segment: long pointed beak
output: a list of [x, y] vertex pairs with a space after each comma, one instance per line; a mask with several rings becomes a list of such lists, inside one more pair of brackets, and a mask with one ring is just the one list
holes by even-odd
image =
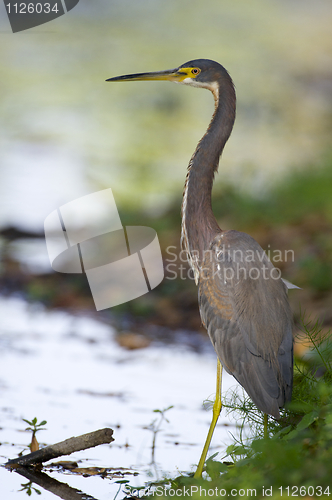
[[180, 82], [187, 77], [186, 73], [178, 68], [164, 71], [143, 73], [125, 75], [112, 78], [106, 80], [107, 82], [126, 81], [139, 81], [158, 80], [162, 80]]

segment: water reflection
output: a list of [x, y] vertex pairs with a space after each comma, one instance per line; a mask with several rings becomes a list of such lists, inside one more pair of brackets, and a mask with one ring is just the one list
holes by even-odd
[[25, 491], [29, 497], [34, 491], [38, 494], [42, 493], [34, 486], [37, 485], [50, 492], [54, 495], [65, 500], [97, 500], [96, 498], [71, 487], [67, 484], [52, 478], [43, 472], [37, 470], [20, 467], [15, 469], [15, 472], [29, 479], [29, 483], [23, 484], [21, 491]]

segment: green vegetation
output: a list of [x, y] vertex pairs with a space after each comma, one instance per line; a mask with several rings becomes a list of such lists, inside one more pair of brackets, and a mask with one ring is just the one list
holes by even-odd
[[31, 496], [34, 491], [37, 495], [42, 495], [41, 491], [33, 486], [34, 483], [31, 480], [30, 482], [21, 484], [22, 488], [19, 490], [17, 491], [25, 491], [28, 496]]
[[321, 216], [324, 222], [332, 223], [332, 158], [330, 155], [318, 165], [308, 165], [300, 169], [294, 170], [268, 191], [258, 197], [254, 197], [248, 194], [240, 192], [233, 187], [228, 187], [225, 193], [223, 186], [214, 191], [214, 208], [220, 217], [228, 217], [231, 213], [231, 219], [244, 226], [249, 225], [262, 224], [269, 225], [302, 224], [307, 216], [317, 215]]
[[25, 422], [30, 426], [25, 429], [27, 431], [31, 431], [32, 433], [32, 437], [31, 442], [29, 446], [31, 452], [36, 451], [39, 449], [39, 444], [36, 438], [36, 433], [41, 430], [45, 429], [43, 426], [47, 424], [47, 420], [44, 420], [39, 423], [37, 423], [38, 421], [36, 417], [30, 421], [26, 419], [21, 419]]
[[47, 424], [47, 422], [48, 421], [44, 420], [39, 423], [37, 423], [38, 421], [36, 417], [30, 421], [26, 419], [21, 419], [25, 422], [29, 424], [29, 427], [28, 427], [24, 430], [29, 431], [33, 431], [31, 432], [35, 435], [37, 431], [44, 430], [43, 427], [43, 426]]

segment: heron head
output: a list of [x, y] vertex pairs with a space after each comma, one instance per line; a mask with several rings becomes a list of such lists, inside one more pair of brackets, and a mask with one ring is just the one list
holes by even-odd
[[108, 79], [109, 82], [124, 81], [136, 81], [159, 80], [164, 80], [187, 85], [206, 88], [214, 92], [220, 80], [227, 75], [228, 78], [230, 78], [225, 68], [218, 63], [214, 61], [206, 59], [197, 59], [189, 61], [174, 69], [164, 71], [143, 73], [132, 74], [120, 76]]

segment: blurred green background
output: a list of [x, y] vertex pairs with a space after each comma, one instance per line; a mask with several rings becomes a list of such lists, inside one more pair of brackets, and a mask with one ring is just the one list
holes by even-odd
[[[166, 279], [155, 291], [109, 312], [170, 327], [200, 328], [195, 287], [192, 280], [172, 280], [167, 272], [169, 244], [179, 248], [181, 195], [188, 162], [212, 115], [213, 99], [209, 92], [162, 82], [108, 84], [105, 79], [119, 74], [173, 68], [193, 58], [214, 58], [228, 69], [236, 85], [238, 102], [235, 128], [224, 152], [214, 190], [214, 209], [221, 228], [248, 231], [266, 249], [294, 250], [294, 262], [275, 262], [285, 277], [303, 289], [290, 294], [296, 319], [301, 308], [323, 320], [326, 328], [332, 324], [331, 300], [332, 296], [332, 166], [331, 143], [332, 117], [332, 5], [330, 0], [205, 0], [115, 0], [82, 0], [72, 11], [52, 22], [17, 34], [11, 33], [4, 6], [0, 5], [1, 110], [0, 195], [2, 202], [0, 218], [2, 254], [1, 282], [3, 293], [22, 292], [29, 300], [40, 300], [53, 307], [94, 308], [84, 277], [50, 274], [43, 237], [43, 221], [49, 213], [60, 205], [89, 192], [112, 187], [123, 224], [148, 225], [157, 230], [164, 251]], [[32, 260], [45, 262], [37, 271], [26, 262]]]

